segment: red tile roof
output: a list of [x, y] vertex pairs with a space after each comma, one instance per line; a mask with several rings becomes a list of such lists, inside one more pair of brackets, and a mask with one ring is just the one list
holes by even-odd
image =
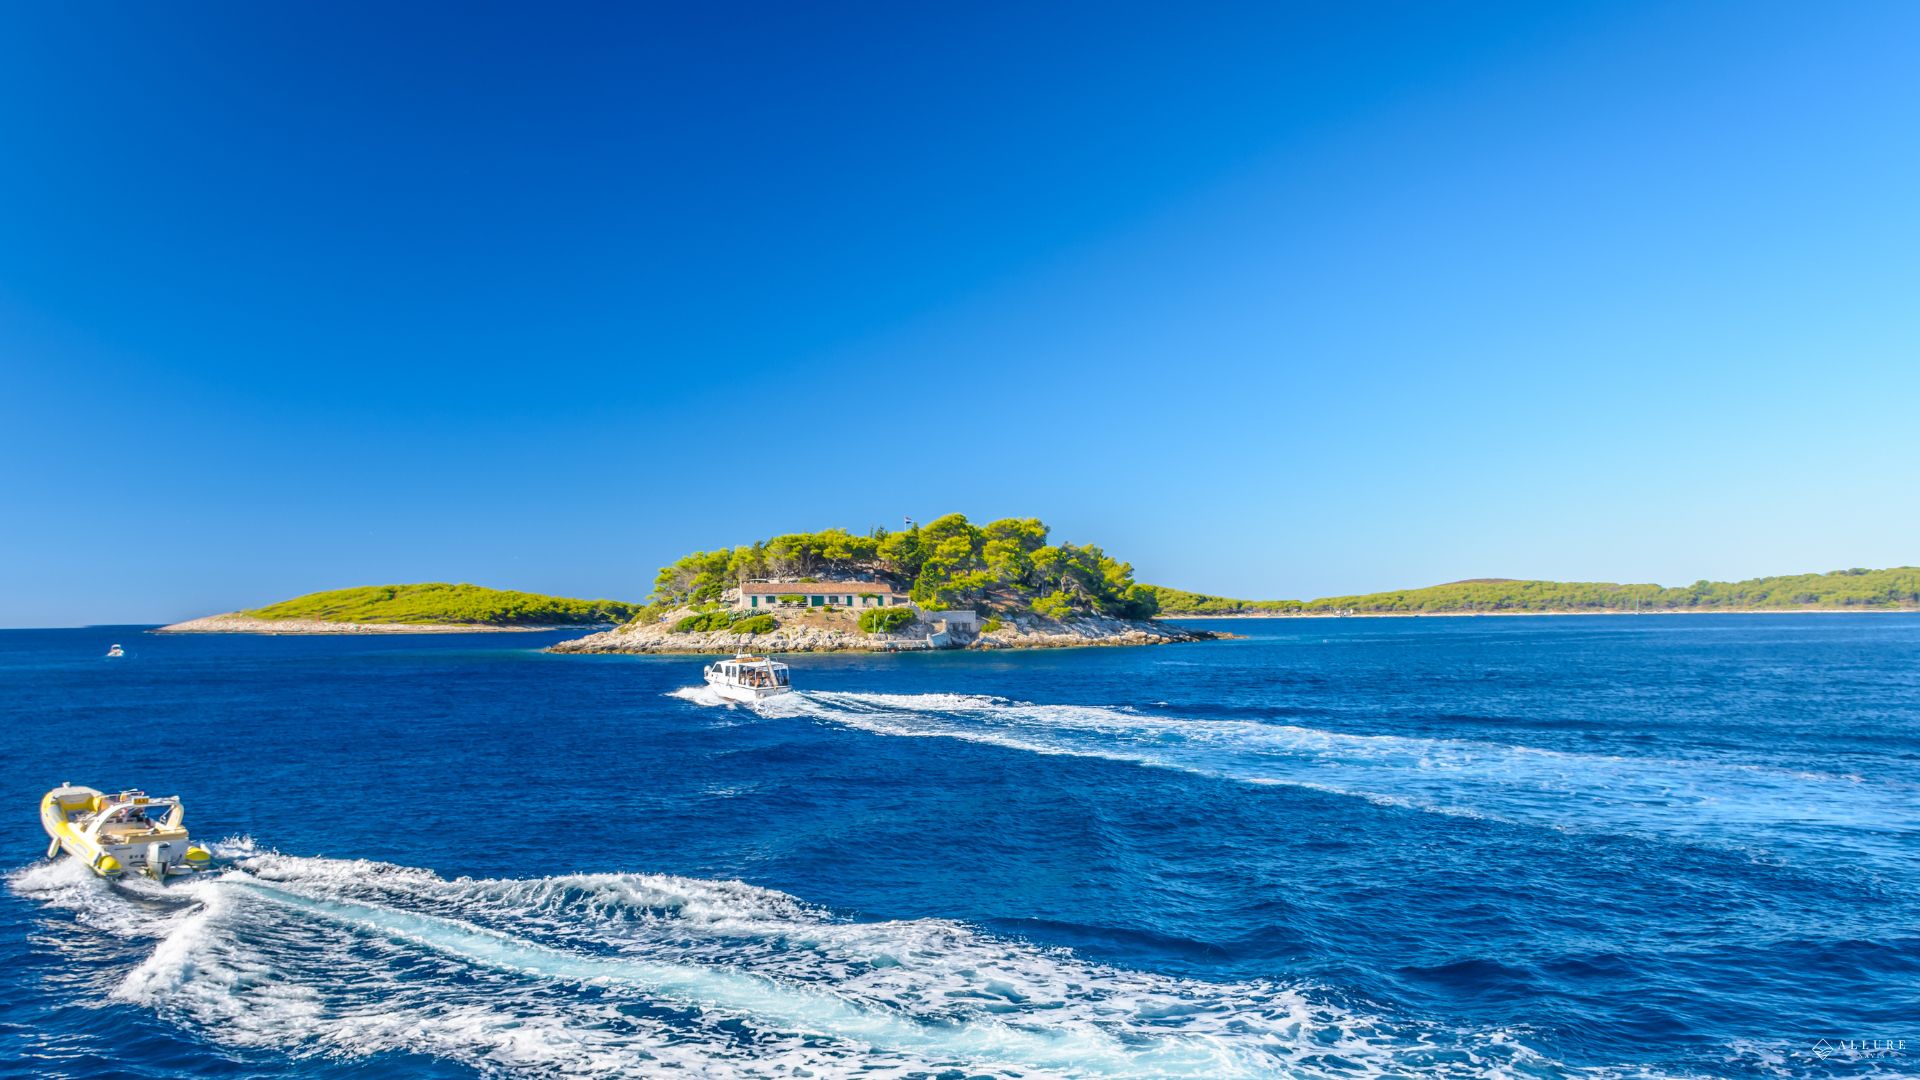
[[744, 582], [740, 587], [741, 595], [770, 595], [895, 594], [895, 589], [890, 584], [879, 582], [832, 581], [828, 582]]

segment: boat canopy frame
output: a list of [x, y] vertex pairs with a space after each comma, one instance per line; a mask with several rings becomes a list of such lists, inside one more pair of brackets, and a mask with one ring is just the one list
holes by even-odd
[[[169, 831], [182, 829], [184, 821], [184, 804], [176, 797], [149, 797], [142, 795], [134, 799], [124, 799], [119, 796], [106, 796], [100, 809], [77, 831], [89, 838], [97, 837], [105, 826], [127, 822], [135, 811], [146, 812], [157, 827]], [[163, 816], [152, 817], [152, 811], [163, 807], [167, 810]]]

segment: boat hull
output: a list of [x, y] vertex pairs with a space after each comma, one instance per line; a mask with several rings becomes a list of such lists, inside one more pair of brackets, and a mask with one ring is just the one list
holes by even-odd
[[745, 687], [718, 680], [708, 679], [708, 685], [716, 694], [724, 699], [736, 702], [749, 704], [765, 699], [790, 693], [792, 688], [788, 686], [762, 687]]

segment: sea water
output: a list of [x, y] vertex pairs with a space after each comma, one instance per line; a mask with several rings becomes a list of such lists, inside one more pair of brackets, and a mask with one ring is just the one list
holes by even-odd
[[[724, 705], [703, 692], [697, 658], [553, 656], [538, 649], [563, 635], [289, 638], [147, 635], [130, 628], [0, 632], [0, 766], [13, 812], [0, 816], [8, 887], [0, 897], [0, 1067], [24, 1076], [724, 1075], [729, 1077], [1920, 1075], [1920, 617], [1904, 615], [1703, 616], [1252, 620], [1207, 624], [1242, 638], [1166, 648], [792, 657], [797, 693], [752, 707]], [[183, 795], [194, 836], [216, 841], [223, 871], [167, 885], [101, 882], [68, 861], [46, 863], [36, 800], [60, 781]]]

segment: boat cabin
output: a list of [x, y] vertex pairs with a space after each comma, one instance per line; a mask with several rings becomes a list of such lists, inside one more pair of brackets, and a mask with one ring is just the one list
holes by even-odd
[[708, 667], [710, 680], [751, 689], [771, 689], [791, 686], [788, 666], [763, 657], [741, 656], [730, 660], [718, 661]]

